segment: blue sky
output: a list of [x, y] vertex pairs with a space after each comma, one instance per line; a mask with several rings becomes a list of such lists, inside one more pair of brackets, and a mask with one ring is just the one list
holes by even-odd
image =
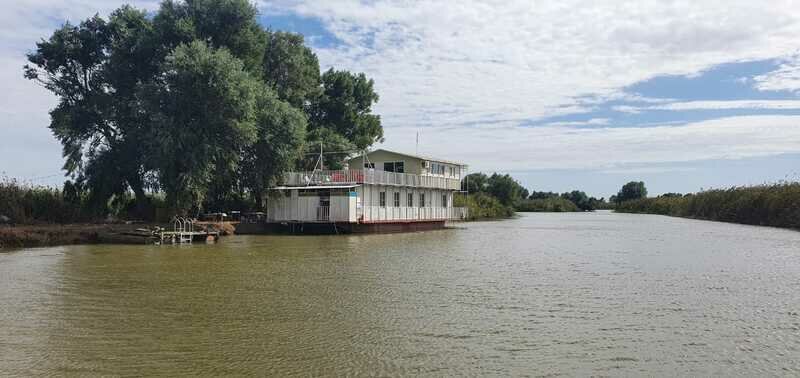
[[[315, 2], [279, 1], [257, 2], [263, 26], [300, 33], [317, 53], [323, 70], [332, 67], [362, 72], [374, 79], [381, 99], [374, 110], [382, 116], [386, 137], [383, 148], [414, 152], [416, 133], [421, 134], [420, 152], [466, 162], [475, 171], [511, 173], [530, 189], [562, 191], [580, 188], [592, 195], [608, 197], [628, 180], [645, 180], [651, 193], [698, 191], [705, 188], [800, 179], [800, 11], [792, 1], [774, 1], [764, 4], [748, 1], [601, 1], [588, 3], [572, 0], [531, 5], [529, 1], [505, 1], [501, 6], [479, 1], [428, 1], [424, 2], [362, 1]], [[47, 129], [47, 110], [55, 104], [52, 96], [20, 76], [25, 52], [65, 20], [77, 21], [98, 12], [103, 16], [122, 3], [94, 0], [28, 0], [9, 5], [0, 20], [0, 78], [8, 89], [0, 96], [0, 173], [35, 183], [60, 184], [60, 148]], [[157, 1], [132, 1], [135, 6], [155, 10]]]

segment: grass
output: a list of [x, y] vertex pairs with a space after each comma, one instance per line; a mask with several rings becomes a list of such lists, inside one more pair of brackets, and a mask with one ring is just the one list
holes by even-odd
[[790, 228], [800, 230], [800, 182], [784, 182], [775, 184], [710, 190], [678, 197], [658, 197], [627, 201], [617, 205], [616, 211], [627, 213], [648, 213], [745, 224]]

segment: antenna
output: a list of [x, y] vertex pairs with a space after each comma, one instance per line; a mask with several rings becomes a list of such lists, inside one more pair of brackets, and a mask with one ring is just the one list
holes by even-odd
[[419, 155], [419, 131], [417, 131], [416, 136], [416, 144], [415, 155]]

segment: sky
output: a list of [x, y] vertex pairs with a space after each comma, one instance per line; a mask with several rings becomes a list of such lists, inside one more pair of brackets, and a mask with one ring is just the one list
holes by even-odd
[[[367, 73], [381, 98], [373, 111], [381, 115], [386, 141], [375, 147], [442, 157], [467, 163], [472, 171], [509, 173], [530, 189], [562, 192], [579, 188], [596, 197], [608, 197], [630, 180], [644, 180], [651, 194], [690, 191], [800, 179], [800, 8], [792, 1], [592, 1], [565, 0], [545, 2], [517, 1], [291, 1], [257, 1], [262, 26], [302, 33], [319, 58], [322, 69], [334, 68]], [[63, 180], [61, 148], [47, 128], [55, 97], [21, 76], [26, 53], [66, 20], [75, 23], [96, 13], [104, 15], [124, 3], [105, 0], [23, 0], [5, 4], [0, 17], [0, 112], [0, 174], [36, 184], [60, 184]], [[158, 1], [127, 1], [148, 11], [157, 9]]]

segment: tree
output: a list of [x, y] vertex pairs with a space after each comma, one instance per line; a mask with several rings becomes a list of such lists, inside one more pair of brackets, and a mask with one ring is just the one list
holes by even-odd
[[154, 18], [153, 22], [165, 55], [181, 44], [187, 44], [196, 40], [204, 41], [214, 48], [225, 48], [234, 56], [242, 60], [245, 70], [255, 74], [260, 74], [267, 35], [257, 22], [257, 8], [247, 0], [188, 0], [184, 1], [164, 0]]
[[576, 190], [570, 192], [566, 192], [561, 195], [561, 197], [570, 201], [574, 203], [580, 210], [585, 211], [590, 211], [594, 210], [593, 200], [596, 201], [596, 199], [592, 198], [590, 199], [585, 192]]
[[534, 191], [532, 191], [529, 196], [528, 198], [531, 199], [543, 199], [554, 198], [559, 197], [559, 194], [554, 192]]
[[621, 189], [617, 194], [615, 200], [616, 203], [619, 203], [635, 199], [646, 198], [647, 192], [644, 182], [640, 181], [631, 181], [624, 185]]
[[141, 95], [147, 105], [153, 126], [149, 140], [152, 145], [152, 164], [157, 170], [162, 189], [166, 191], [168, 204], [180, 211], [198, 207], [203, 200], [214, 175], [226, 175], [238, 170], [240, 159], [239, 152], [255, 141], [257, 134], [256, 120], [257, 92], [264, 89], [259, 82], [247, 73], [242, 62], [234, 57], [226, 50], [215, 49], [198, 40], [178, 47], [167, 58], [156, 79], [143, 88]]
[[466, 176], [462, 182], [463, 189], [469, 193], [477, 193], [486, 192], [488, 185], [488, 176], [482, 173], [473, 173]]
[[[66, 173], [87, 182], [93, 193], [93, 202], [99, 204], [106, 202], [111, 196], [124, 194], [130, 186], [141, 205], [145, 199], [144, 170], [141, 161], [141, 131], [143, 127], [132, 108], [136, 81], [147, 74], [150, 55], [130, 46], [147, 38], [148, 29], [144, 14], [129, 7], [123, 7], [113, 13], [108, 24], [97, 15], [74, 26], [67, 23], [53, 33], [49, 39], [37, 43], [37, 49], [28, 55], [29, 64], [24, 67], [26, 78], [36, 81], [59, 97], [58, 105], [50, 112], [51, 120], [50, 128], [63, 147]], [[114, 172], [102, 172], [103, 167], [111, 168]]]
[[311, 103], [317, 100], [322, 93], [319, 64], [317, 57], [312, 50], [305, 46], [303, 35], [277, 31], [267, 31], [264, 57], [263, 62], [263, 73], [265, 82], [277, 93], [279, 98], [289, 103], [296, 108], [309, 112]]
[[304, 113], [292, 107], [288, 103], [278, 100], [270, 90], [262, 90], [258, 96], [256, 125], [257, 133], [256, 142], [247, 148], [244, 157], [242, 175], [245, 185], [251, 189], [252, 197], [258, 208], [262, 207], [267, 188], [274, 184], [282, 172], [289, 169], [296, 160], [300, 158], [301, 148], [305, 138], [307, 121]]
[[515, 206], [522, 198], [523, 190], [527, 191], [515, 180], [509, 174], [501, 175], [496, 173], [489, 177], [487, 183], [488, 183], [487, 192], [497, 198], [502, 204], [509, 206]]
[[[51, 112], [51, 131], [62, 144], [66, 171], [77, 182], [85, 184], [86, 197], [101, 210], [115, 197], [122, 198], [133, 190], [139, 205], [148, 204], [146, 191], [164, 190], [176, 208], [183, 212], [204, 202], [209, 206], [250, 195], [257, 201], [281, 173], [302, 159], [302, 148], [315, 153], [321, 143], [327, 151], [337, 150], [349, 153], [383, 140], [383, 131], [379, 116], [372, 113], [372, 105], [379, 100], [372, 81], [364, 75], [331, 69], [321, 76], [316, 55], [304, 44], [302, 35], [265, 30], [258, 25], [256, 7], [247, 0], [164, 0], [155, 15], [125, 5], [112, 13], [107, 21], [97, 15], [76, 25], [66, 23], [29, 54], [24, 76], [39, 83], [58, 96], [58, 104]], [[335, 167], [342, 156], [326, 155], [328, 167]]]
[[372, 105], [378, 101], [379, 97], [373, 88], [374, 82], [362, 73], [356, 75], [346, 71], [337, 71], [330, 69], [321, 76], [323, 92], [311, 107], [310, 122], [310, 129], [326, 128], [343, 136], [361, 150], [366, 148], [377, 142], [383, 142], [383, 130], [379, 116], [372, 113]]

